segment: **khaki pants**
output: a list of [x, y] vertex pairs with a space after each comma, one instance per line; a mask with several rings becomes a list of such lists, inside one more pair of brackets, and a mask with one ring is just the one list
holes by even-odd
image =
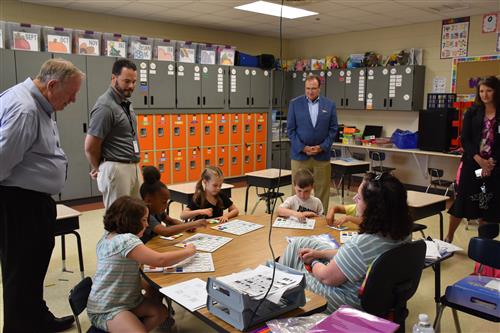
[[[330, 191], [331, 175], [331, 166], [330, 161], [318, 161], [313, 158], [309, 158], [308, 160], [302, 161], [295, 160], [291, 160], [292, 178], [292, 184], [293, 184], [294, 180], [294, 176], [296, 172], [300, 169], [309, 169], [313, 173], [314, 181], [314, 195], [321, 200], [326, 215], [328, 211]], [[292, 189], [292, 193], [294, 193], [294, 186], [292, 185]]]
[[107, 161], [100, 164], [97, 180], [98, 189], [102, 193], [105, 209], [109, 208], [114, 201], [118, 198], [126, 195], [141, 199], [139, 190], [143, 182], [142, 172], [141, 171], [138, 163], [132, 164]]

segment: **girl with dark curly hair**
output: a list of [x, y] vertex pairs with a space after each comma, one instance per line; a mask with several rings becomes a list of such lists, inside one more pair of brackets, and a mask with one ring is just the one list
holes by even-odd
[[382, 174], [378, 176], [369, 172], [364, 178], [355, 197], [357, 215], [362, 218], [359, 234], [349, 240], [339, 249], [331, 249], [328, 245], [306, 237], [300, 238], [289, 244], [280, 261], [284, 264], [295, 269], [309, 272], [306, 276], [306, 284], [308, 289], [327, 298], [328, 302], [327, 312], [332, 312], [342, 305], [346, 304], [357, 308], [361, 308], [358, 291], [371, 263], [381, 254], [404, 242], [411, 241], [411, 236], [412, 221], [407, 203], [407, 193], [402, 183], [396, 178], [389, 174]]

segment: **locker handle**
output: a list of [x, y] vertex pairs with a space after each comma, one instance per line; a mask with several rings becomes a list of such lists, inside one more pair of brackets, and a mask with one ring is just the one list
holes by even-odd
[[341, 98], [341, 106], [343, 106], [344, 100], [344, 98]]
[[198, 96], [197, 99], [197, 105], [200, 105], [200, 96]]
[[382, 106], [386, 107], [387, 105], [387, 100], [388, 99], [384, 98], [384, 105]]
[[246, 100], [246, 104], [249, 105], [249, 97], [247, 97]]
[[389, 107], [392, 107], [392, 100], [393, 102], [392, 98], [390, 99], [389, 100]]
[[147, 96], [144, 96], [144, 105], [148, 105]]
[[344, 99], [346, 100], [346, 108], [348, 105], [348, 98]]
[[154, 105], [154, 96], [150, 96], [150, 105]]
[[203, 105], [206, 105], [206, 98], [207, 97], [203, 96]]
[[85, 123], [83, 123], [83, 133], [87, 133], [87, 124]]
[[254, 105], [254, 97], [252, 97], [251, 100], [251, 105]]

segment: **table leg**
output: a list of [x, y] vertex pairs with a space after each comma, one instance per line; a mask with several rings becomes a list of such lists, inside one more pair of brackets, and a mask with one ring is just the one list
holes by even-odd
[[75, 235], [77, 242], [77, 247], [79, 259], [79, 264], [81, 277], [83, 280], [84, 276], [84, 269], [83, 256], [82, 249], [81, 238], [78, 232], [75, 231], [71, 232]]
[[439, 313], [440, 299], [441, 292], [440, 291], [440, 262], [438, 262], [431, 267], [433, 268], [435, 275], [434, 273], [435, 281], [435, 293], [434, 297], [436, 310], [436, 317], [437, 317]]
[[440, 224], [440, 240], [443, 240], [444, 239], [443, 232], [444, 234], [443, 229], [443, 217], [442, 212], [439, 212]]
[[245, 207], [244, 211], [246, 215], [247, 212], [248, 200], [248, 196], [250, 185], [247, 185], [245, 197]]
[[61, 242], [62, 260], [62, 270], [63, 272], [67, 271], [66, 268], [66, 262], [65, 245], [65, 238], [64, 234], [62, 235], [61, 236]]

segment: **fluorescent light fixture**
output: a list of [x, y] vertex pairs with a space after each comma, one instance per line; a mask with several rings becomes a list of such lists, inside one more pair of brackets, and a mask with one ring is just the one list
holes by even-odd
[[302, 9], [289, 6], [283, 6], [283, 7], [279, 4], [272, 3], [265, 1], [258, 1], [248, 4], [235, 7], [236, 9], [258, 13], [262, 14], [275, 16], [280, 17], [280, 13], [284, 18], [293, 19], [309, 16], [317, 15], [318, 13]]

